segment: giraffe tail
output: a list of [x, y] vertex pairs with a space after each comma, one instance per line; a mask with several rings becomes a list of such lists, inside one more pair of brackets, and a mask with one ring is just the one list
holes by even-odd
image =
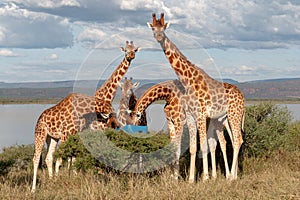
[[244, 110], [242, 118], [242, 123], [241, 128], [242, 132], [244, 132], [244, 128], [245, 116], [245, 110]]

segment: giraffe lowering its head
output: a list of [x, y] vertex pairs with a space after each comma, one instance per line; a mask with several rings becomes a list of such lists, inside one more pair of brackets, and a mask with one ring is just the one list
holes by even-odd
[[[62, 143], [66, 141], [69, 135], [73, 135], [82, 130], [88, 126], [90, 122], [85, 118], [85, 115], [90, 115], [95, 116], [94, 110], [95, 102], [95, 98], [87, 95], [73, 93], [70, 94], [56, 105], [50, 108], [45, 110], [40, 116], [36, 124], [34, 136], [35, 140], [35, 151], [33, 159], [34, 171], [32, 190], [33, 192], [36, 186], [36, 182], [37, 170], [40, 159], [40, 156], [45, 142], [46, 140], [47, 145], [47, 149], [46, 162], [48, 170], [49, 176], [52, 177], [53, 173], [52, 167], [53, 165], [53, 155], [56, 149], [58, 141]], [[98, 128], [102, 130], [106, 128], [111, 127], [111, 122], [116, 120], [114, 116], [110, 116], [107, 118], [98, 117], [100, 119], [97, 123]], [[58, 173], [58, 170], [61, 163], [61, 159], [58, 159], [56, 166], [56, 173]], [[108, 105], [104, 107], [106, 107], [105, 112], [113, 112]], [[97, 120], [96, 116], [94, 120]]]
[[171, 80], [160, 83], [154, 85], [147, 90], [138, 100], [131, 114], [132, 119], [132, 123], [137, 124], [141, 117], [149, 105], [158, 100], [165, 100], [166, 102], [164, 110], [168, 124], [168, 128], [170, 136], [171, 142], [175, 145], [176, 151], [176, 158], [174, 167], [174, 175], [177, 180], [179, 173], [179, 160], [181, 149], [181, 140], [183, 132], [183, 127], [186, 122], [189, 128], [190, 136], [190, 141], [195, 141], [196, 135], [196, 127], [194, 121], [186, 111], [185, 108], [184, 98], [185, 90], [181, 83], [177, 80]]
[[[98, 129], [102, 130], [109, 127], [115, 128], [117, 126], [117, 122], [112, 105], [112, 101], [114, 97], [117, 87], [119, 79], [121, 79], [127, 70], [132, 59], [135, 59], [135, 52], [139, 49], [134, 47], [133, 42], [128, 42], [127, 40], [125, 48], [121, 48], [125, 53], [124, 59], [121, 63], [108, 79], [97, 91], [95, 97], [79, 94], [71, 94], [56, 105], [44, 111], [38, 119], [35, 130], [35, 151], [33, 160], [34, 168], [32, 191], [35, 191], [36, 183], [37, 170], [43, 146], [46, 140], [47, 146], [47, 153], [46, 160], [49, 176], [52, 177], [53, 154], [55, 151], [57, 143], [60, 139], [61, 143], [67, 140], [68, 136], [75, 134], [88, 126], [93, 129]], [[61, 162], [61, 158], [56, 163], [56, 171], [57, 173]]]

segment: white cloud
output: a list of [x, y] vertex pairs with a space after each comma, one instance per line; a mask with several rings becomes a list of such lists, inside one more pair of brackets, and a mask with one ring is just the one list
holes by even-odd
[[70, 29], [70, 24], [67, 19], [39, 12], [33, 12], [19, 7], [15, 4], [10, 3], [0, 7], [0, 47], [4, 47], [9, 48], [13, 47], [20, 48], [48, 48], [65, 47], [73, 45], [73, 36]]
[[[80, 6], [80, 4], [78, 1], [74, 0], [42, 0], [44, 1], [36, 0], [14, 0], [13, 2], [17, 4], [22, 4], [29, 7], [33, 7], [50, 8], [56, 8], [64, 6]], [[4, 2], [12, 2], [10, 1], [6, 1], [4, 0]]]
[[[171, 29], [192, 34], [204, 47], [211, 48], [241, 48], [245, 49], [274, 48], [284, 48], [294, 45], [300, 45], [300, 5], [295, 1], [288, 1], [266, 0], [257, 1], [251, 0], [221, 0], [217, 1], [193, 0], [138, 0], [134, 1], [124, 0], [102, 1], [86, 0], [47, 0], [43, 1], [35, 0], [14, 0], [19, 7], [14, 4], [10, 4], [10, 7], [2, 6], [7, 11], [0, 23], [0, 42], [4, 40], [11, 32], [17, 33], [29, 26], [34, 31], [42, 24], [47, 24], [48, 30], [61, 30], [65, 36], [63, 41], [68, 42], [57, 41], [59, 46], [67, 46], [72, 44], [72, 37], [70, 34], [70, 26], [79, 23], [85, 23], [87, 28], [83, 32], [76, 36], [78, 42], [86, 42], [90, 45], [96, 41], [101, 40], [104, 35], [112, 35], [131, 27], [146, 26], [145, 23], [151, 20], [151, 12], [159, 13], [164, 11], [166, 20], [171, 22]], [[6, 26], [9, 30], [1, 30]], [[9, 36], [9, 41], [14, 40]], [[2, 21], [8, 22], [2, 25]], [[57, 31], [56, 33], [51, 35], [58, 35]], [[17, 9], [19, 13], [15, 14]]]
[[57, 54], [51, 54], [50, 56], [50, 60], [55, 60], [59, 58]]
[[19, 55], [17, 54], [16, 54], [10, 50], [6, 49], [0, 49], [0, 56], [7, 57], [16, 57]]
[[77, 41], [81, 42], [85, 42], [93, 46], [95, 46], [96, 43], [98, 43], [103, 40], [107, 37], [109, 36], [99, 28], [93, 26], [91, 27], [85, 27], [83, 31], [78, 35], [77, 40]]

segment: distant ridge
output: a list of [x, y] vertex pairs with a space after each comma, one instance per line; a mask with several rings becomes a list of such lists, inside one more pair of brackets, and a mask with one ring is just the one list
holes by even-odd
[[248, 83], [263, 82], [273, 82], [288, 81], [295, 81], [300, 80], [300, 78], [279, 78], [275, 79], [268, 79], [260, 80], [248, 81], [244, 83]]
[[[67, 80], [65, 81], [56, 81], [36, 82], [18, 82], [12, 83], [0, 82], [0, 88], [7, 88], [5, 89], [14, 88], [50, 88], [71, 87], [75, 86], [80, 87], [78, 86], [89, 87], [93, 87], [96, 85], [98, 87], [103, 84], [105, 80]], [[141, 84], [153, 83], [157, 83], [165, 81], [170, 79], [142, 79], [134, 79], [134, 81], [141, 82]], [[218, 81], [220, 81], [229, 83], [234, 84], [238, 84], [239, 82], [232, 79], [225, 79], [221, 80]]]
[[286, 78], [282, 79], [274, 79], [262, 80], [240, 83], [236, 85], [242, 90], [242, 91], [248, 99], [300, 99], [300, 78]]
[[[65, 81], [32, 82], [16, 83], [12, 83], [0, 82], [0, 99], [40, 99], [63, 98], [74, 91], [77, 92], [92, 95], [99, 86], [103, 84], [105, 80], [81, 80], [77, 81], [73, 80], [67, 80]], [[276, 79], [259, 80], [244, 82], [239, 82], [232, 79], [224, 79], [219, 81], [227, 82], [238, 86], [248, 99], [277, 99], [300, 98], [300, 78], [278, 78]], [[168, 80], [166, 79], [156, 79], [152, 80], [142, 79], [144, 80], [134, 79], [134, 82], [140, 82], [140, 87], [135, 92], [137, 96], [141, 96], [143, 92], [153, 85]], [[117, 92], [116, 98], [119, 98], [121, 92]]]

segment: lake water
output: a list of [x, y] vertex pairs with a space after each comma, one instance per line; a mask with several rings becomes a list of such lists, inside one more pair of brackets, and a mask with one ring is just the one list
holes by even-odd
[[[34, 128], [38, 118], [43, 111], [53, 105], [47, 104], [27, 104], [17, 105], [14, 104], [10, 105], [0, 105], [0, 125], [1, 129], [0, 136], [0, 152], [4, 146], [5, 147], [15, 145], [28, 144], [32, 144], [34, 141]], [[167, 125], [165, 117], [163, 111], [163, 105], [159, 104], [152, 104], [147, 111], [147, 118], [148, 122], [149, 130], [159, 131], [160, 130], [167, 130]], [[287, 108], [291, 111], [294, 120], [300, 120], [300, 104], [286, 104]]]
[[[34, 130], [37, 120], [42, 112], [53, 105], [49, 104], [22, 104], [18, 105], [14, 104], [7, 104], [5, 105], [0, 105], [0, 125], [1, 129], [0, 134], [0, 153], [3, 147], [8, 147], [13, 145], [30, 144], [34, 144]], [[159, 131], [160, 130], [167, 130], [167, 125], [165, 117], [163, 111], [163, 105], [157, 104], [148, 106], [150, 107], [147, 110], [148, 115], [147, 118], [148, 122], [149, 130]]]

